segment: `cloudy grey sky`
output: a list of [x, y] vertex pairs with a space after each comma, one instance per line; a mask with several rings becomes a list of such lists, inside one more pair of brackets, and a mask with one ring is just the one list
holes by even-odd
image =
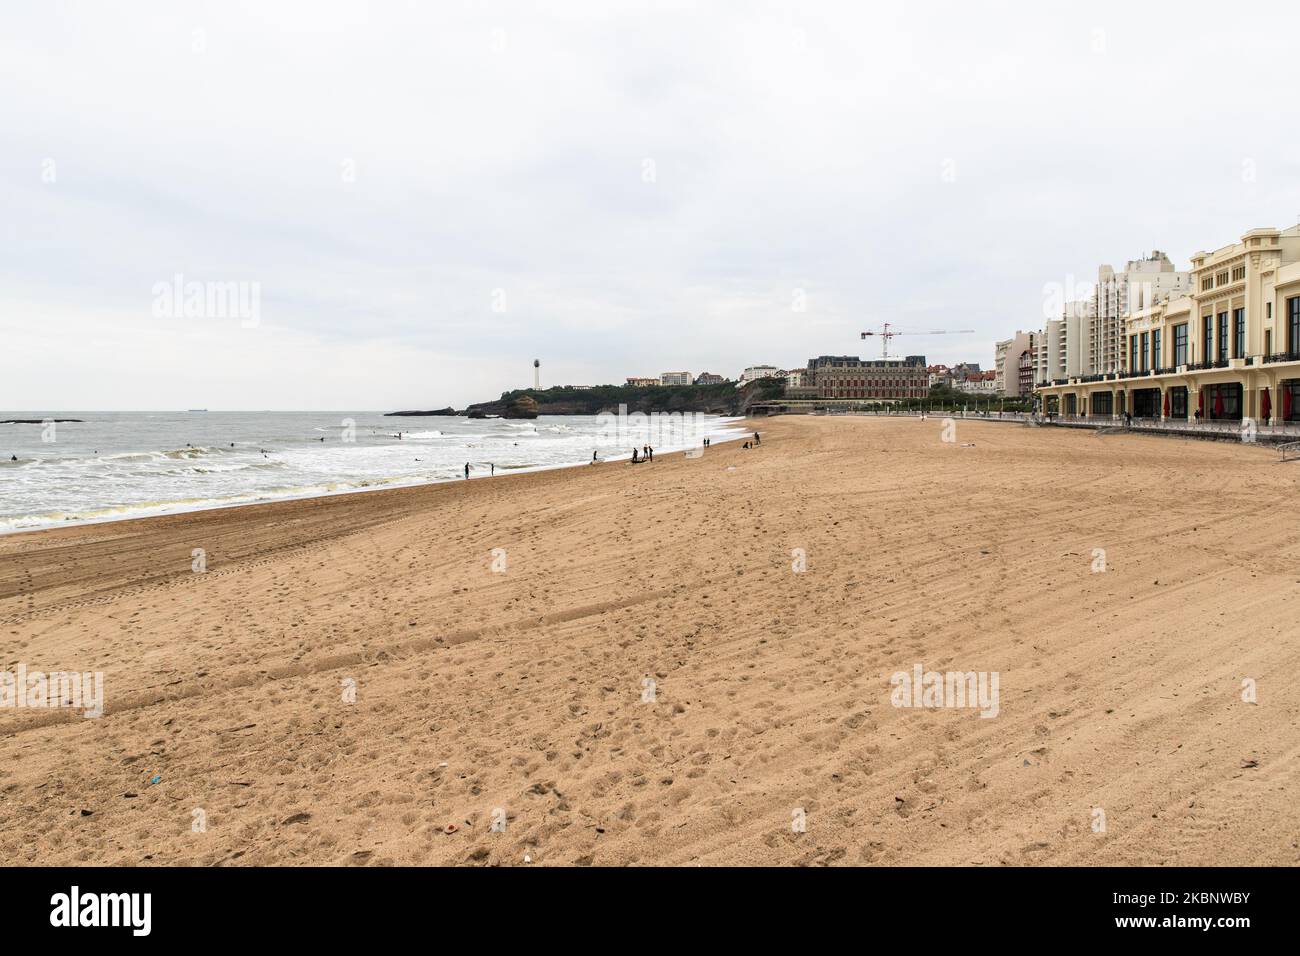
[[[542, 359], [544, 384], [595, 383], [679, 369], [736, 375], [745, 364], [802, 365], [813, 354], [875, 352], [857, 333], [887, 320], [911, 328], [977, 328], [978, 335], [899, 340], [897, 350], [990, 363], [994, 339], [1041, 325], [1045, 284], [1090, 280], [1098, 267], [1164, 248], [1183, 269], [1191, 252], [1226, 244], [1251, 227], [1293, 225], [1300, 216], [1300, 156], [1294, 117], [1300, 19], [1295, 3], [1223, 4], [936, 4], [229, 2], [6, 3], [0, 13], [0, 409], [381, 408], [467, 404], [531, 382], [531, 359]], [[256, 282], [259, 321], [160, 310], [157, 286], [179, 274], [188, 282]]]

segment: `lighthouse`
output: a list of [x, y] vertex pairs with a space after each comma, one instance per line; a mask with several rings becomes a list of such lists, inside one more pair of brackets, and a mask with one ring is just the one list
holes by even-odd
[[535, 359], [533, 364], [534, 370], [534, 390], [540, 390], [540, 360]]

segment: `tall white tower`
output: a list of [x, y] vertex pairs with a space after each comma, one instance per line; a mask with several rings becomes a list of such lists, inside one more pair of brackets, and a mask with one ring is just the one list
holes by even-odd
[[535, 359], [533, 364], [534, 366], [534, 390], [540, 390], [540, 360]]

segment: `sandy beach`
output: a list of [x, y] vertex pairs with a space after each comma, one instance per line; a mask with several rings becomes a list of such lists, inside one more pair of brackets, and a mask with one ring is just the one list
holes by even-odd
[[[0, 670], [104, 672], [105, 716], [89, 720], [67, 709], [0, 709], [0, 853], [13, 864], [800, 864], [1294, 864], [1300, 861], [1300, 733], [1296, 502], [1300, 466], [1263, 447], [959, 420], [956, 443], [941, 442], [938, 419], [788, 418], [760, 422], [762, 445], [716, 444], [695, 460], [680, 455], [481, 480], [0, 536]], [[893, 707], [891, 674], [924, 669], [997, 672], [1001, 699], [995, 717], [967, 708]], [[1257, 702], [1242, 701], [1245, 679], [1256, 682]]]

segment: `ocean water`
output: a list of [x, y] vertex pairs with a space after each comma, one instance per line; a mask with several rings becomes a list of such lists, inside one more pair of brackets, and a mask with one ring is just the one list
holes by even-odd
[[449, 417], [389, 418], [375, 412], [27, 412], [0, 412], [0, 419], [80, 418], [85, 423], [0, 424], [0, 533], [43, 527], [450, 480], [464, 480], [464, 465], [471, 464], [471, 479], [486, 478], [495, 464], [496, 475], [588, 463], [594, 451], [603, 459], [630, 458], [633, 446], [653, 445], [657, 453], [698, 446], [705, 436], [719, 442], [740, 436], [737, 420], [703, 415], [620, 420], [613, 416], [546, 416], [530, 421]]

